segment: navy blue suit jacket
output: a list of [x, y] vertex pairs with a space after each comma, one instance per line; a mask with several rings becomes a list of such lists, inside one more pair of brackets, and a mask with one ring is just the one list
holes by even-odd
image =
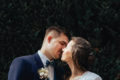
[[[37, 52], [36, 54], [34, 54], [32, 55], [19, 57], [14, 59], [10, 67], [8, 75], [8, 80], [40, 80], [38, 72], [37, 73], [38, 69], [39, 69], [43, 67], [43, 64]], [[55, 73], [56, 78], [55, 76], [56, 79], [54, 80], [63, 80], [61, 75], [64, 73], [58, 73], [61, 72], [60, 68], [55, 67], [55, 71], [54, 69]]]

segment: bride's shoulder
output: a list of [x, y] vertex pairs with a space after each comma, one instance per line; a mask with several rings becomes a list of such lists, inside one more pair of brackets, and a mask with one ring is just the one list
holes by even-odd
[[83, 76], [84, 78], [85, 76], [86, 80], [102, 80], [102, 78], [97, 74], [93, 72], [89, 71], [88, 71], [84, 73]]
[[88, 71], [87, 71], [81, 76], [74, 77], [76, 78], [73, 80], [102, 80], [102, 79], [98, 74]]

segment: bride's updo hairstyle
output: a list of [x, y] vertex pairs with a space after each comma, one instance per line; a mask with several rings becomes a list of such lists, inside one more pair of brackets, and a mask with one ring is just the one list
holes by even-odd
[[87, 40], [81, 37], [72, 37], [72, 39], [74, 42], [75, 43], [72, 47], [72, 57], [74, 64], [76, 67], [77, 68], [79, 69], [77, 70], [81, 70], [86, 71], [88, 68], [88, 59], [90, 54], [92, 50], [91, 45]]

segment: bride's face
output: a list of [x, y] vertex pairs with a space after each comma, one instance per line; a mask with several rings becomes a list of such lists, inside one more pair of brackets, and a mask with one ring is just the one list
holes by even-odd
[[63, 51], [61, 59], [63, 61], [68, 62], [72, 60], [72, 46], [74, 45], [74, 41], [72, 39], [68, 44], [66, 48], [63, 49]]

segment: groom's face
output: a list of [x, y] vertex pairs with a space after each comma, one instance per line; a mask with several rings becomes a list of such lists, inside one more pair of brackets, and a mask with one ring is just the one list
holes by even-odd
[[49, 45], [50, 49], [50, 54], [53, 59], [57, 59], [61, 57], [62, 51], [62, 49], [66, 47], [68, 43], [68, 37], [66, 35], [62, 34], [61, 35], [57, 37], [52, 39], [50, 43], [50, 47]]

